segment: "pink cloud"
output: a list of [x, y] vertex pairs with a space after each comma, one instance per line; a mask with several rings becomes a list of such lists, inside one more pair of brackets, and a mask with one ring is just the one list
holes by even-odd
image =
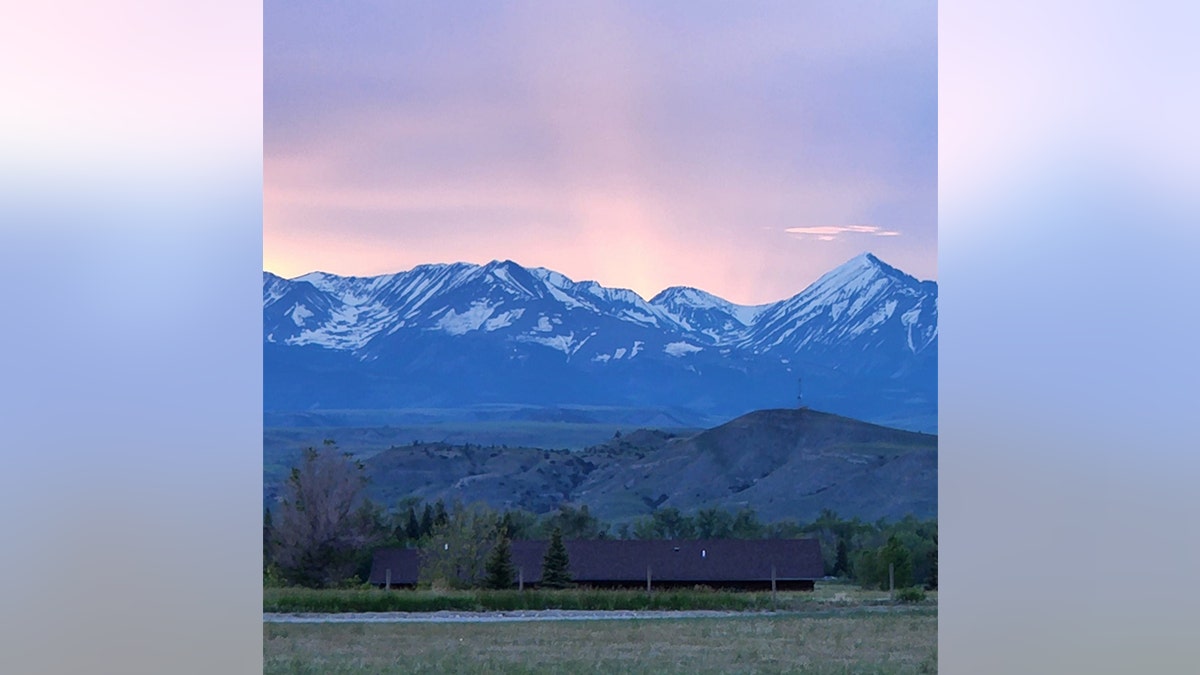
[[840, 234], [866, 234], [874, 236], [900, 236], [900, 232], [893, 230], [886, 230], [878, 226], [862, 225], [835, 225], [831, 226], [794, 227], [785, 229], [785, 232], [802, 237], [811, 236], [821, 241], [835, 241]]

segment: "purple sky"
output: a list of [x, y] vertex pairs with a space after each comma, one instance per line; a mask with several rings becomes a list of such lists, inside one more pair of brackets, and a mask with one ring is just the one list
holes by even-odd
[[774, 301], [794, 294], [824, 272], [866, 249], [919, 278], [936, 278], [937, 206], [937, 3], [484, 2], [285, 2], [266, 0], [264, 46], [264, 268], [287, 277], [318, 269], [339, 274], [370, 275], [404, 270], [421, 263], [506, 259], [634, 290], [648, 298], [669, 285], [694, 285], [742, 304]]

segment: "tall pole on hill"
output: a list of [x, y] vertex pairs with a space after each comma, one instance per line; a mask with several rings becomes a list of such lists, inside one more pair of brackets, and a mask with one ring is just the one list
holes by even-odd
[[797, 408], [803, 408], [802, 389], [802, 377], [798, 377], [797, 383], [798, 383]]

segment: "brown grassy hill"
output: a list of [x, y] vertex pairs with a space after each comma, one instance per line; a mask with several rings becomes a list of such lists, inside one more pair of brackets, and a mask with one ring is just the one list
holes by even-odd
[[733, 510], [745, 506], [753, 507], [765, 522], [787, 518], [810, 521], [823, 509], [832, 509], [844, 517], [899, 518], [909, 514], [922, 518], [937, 516], [937, 436], [893, 429], [808, 409], [757, 411], [689, 437], [652, 430], [638, 430], [580, 452], [465, 445], [423, 444], [391, 448], [365, 461], [376, 496], [389, 505], [410, 494], [427, 499], [485, 501], [497, 508], [523, 508], [543, 513], [564, 502], [583, 505], [603, 520], [619, 522], [652, 512], [656, 507], [674, 507], [686, 512], [713, 506]]
[[[936, 517], [937, 475], [937, 436], [893, 429], [807, 409], [756, 411], [689, 438], [664, 439], [655, 446], [642, 448], [634, 461], [606, 463], [591, 473], [574, 494], [601, 518], [620, 519], [647, 512], [656, 506], [675, 507], [685, 512], [710, 506], [755, 508], [766, 521], [784, 518], [812, 519], [824, 508], [870, 520], [882, 517], [897, 518], [911, 513], [920, 517]], [[586, 458], [602, 449], [596, 448], [582, 454]]]

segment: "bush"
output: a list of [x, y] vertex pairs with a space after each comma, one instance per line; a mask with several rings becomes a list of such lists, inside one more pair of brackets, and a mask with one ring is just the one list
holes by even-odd
[[340, 582], [333, 587], [340, 590], [370, 590], [375, 588], [374, 586], [362, 580], [359, 576], [355, 575]]
[[910, 586], [913, 582], [912, 557], [898, 537], [891, 536], [885, 545], [877, 549], [860, 551], [854, 562], [854, 570], [856, 579], [863, 588], [870, 589], [876, 588], [887, 590], [891, 581], [889, 573], [889, 566], [893, 569], [895, 587], [898, 589]]
[[917, 586], [913, 586], [899, 589], [895, 592], [894, 598], [897, 603], [917, 603], [925, 601], [926, 597], [925, 590]]

